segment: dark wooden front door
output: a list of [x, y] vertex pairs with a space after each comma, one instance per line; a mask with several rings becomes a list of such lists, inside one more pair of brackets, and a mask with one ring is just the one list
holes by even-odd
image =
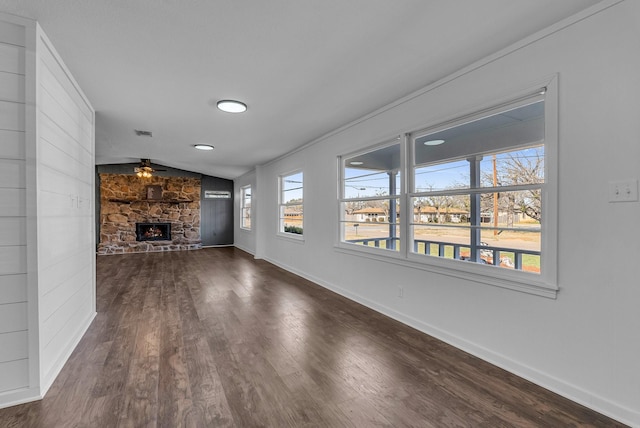
[[[201, 183], [201, 237], [203, 246], [228, 245], [232, 245], [234, 241], [233, 206], [233, 181], [215, 177], [203, 176]], [[217, 197], [206, 197], [207, 192], [214, 192]], [[230, 198], [219, 197], [225, 192], [229, 192]]]

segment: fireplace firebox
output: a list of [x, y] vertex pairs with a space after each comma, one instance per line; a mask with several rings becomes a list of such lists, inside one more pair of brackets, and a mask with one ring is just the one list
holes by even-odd
[[171, 223], [136, 223], [136, 241], [163, 241], [171, 239]]

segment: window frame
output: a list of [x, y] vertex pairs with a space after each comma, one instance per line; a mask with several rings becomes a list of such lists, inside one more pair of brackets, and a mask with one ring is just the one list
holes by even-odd
[[[343, 155], [338, 157], [339, 184], [338, 195], [339, 222], [337, 244], [338, 247], [349, 249], [350, 248], [363, 252], [369, 252], [374, 255], [382, 250], [387, 257], [396, 258], [402, 258], [406, 250], [406, 239], [403, 239], [401, 226], [398, 235], [399, 247], [392, 249], [373, 247], [351, 243], [345, 240], [343, 224], [351, 222], [345, 219], [345, 212], [342, 207], [344, 203], [359, 201], [378, 201], [395, 199], [400, 209], [400, 213], [393, 222], [383, 222], [383, 224], [394, 225], [399, 226], [402, 222], [403, 208], [406, 197], [406, 192], [404, 191], [406, 184], [406, 175], [404, 172], [406, 169], [406, 163], [405, 144], [403, 144], [401, 135], [385, 139], [384, 142], [369, 147], [365, 149]], [[362, 197], [360, 198], [347, 198], [345, 195], [345, 179], [344, 175], [345, 163], [348, 159], [367, 154], [382, 149], [394, 146], [399, 144], [400, 156], [400, 165], [398, 171], [400, 175], [400, 184], [395, 195]]]
[[[345, 243], [342, 228], [344, 220], [343, 206], [344, 198], [344, 160], [358, 153], [366, 153], [375, 149], [378, 145], [372, 145], [360, 151], [338, 156], [338, 200], [339, 220], [336, 249], [341, 252], [360, 255], [383, 262], [389, 262], [436, 273], [550, 298], [555, 298], [558, 290], [557, 276], [558, 194], [558, 92], [557, 76], [553, 76], [506, 97], [495, 99], [490, 103], [466, 111], [456, 116], [404, 134], [401, 143], [402, 152], [400, 206], [401, 213], [399, 235], [401, 239], [400, 251], [393, 252]], [[423, 135], [452, 127], [458, 124], [489, 116], [494, 112], [503, 111], [520, 102], [535, 97], [542, 87], [547, 89], [542, 97], [545, 103], [544, 114], [545, 129], [544, 148], [544, 182], [541, 186], [544, 227], [541, 227], [541, 242], [540, 253], [542, 270], [539, 274], [518, 270], [506, 269], [478, 263], [463, 263], [459, 261], [440, 257], [430, 257], [413, 252], [413, 235], [411, 214], [413, 210], [412, 196], [414, 187], [414, 157], [413, 138], [418, 134]]]
[[[304, 241], [304, 173], [302, 169], [297, 169], [278, 176], [278, 191], [277, 234], [279, 236], [300, 241]], [[290, 206], [302, 206], [302, 219], [300, 220], [302, 233], [301, 234], [285, 231], [285, 219], [284, 215], [285, 209]], [[285, 194], [284, 192], [292, 189], [286, 189], [285, 182], [287, 178], [300, 174], [302, 179], [301, 188], [300, 186], [302, 203], [285, 203]]]
[[[245, 185], [240, 188], [240, 229], [247, 231], [251, 231], [252, 229], [253, 217], [252, 213], [253, 197], [253, 191], [251, 185]], [[249, 207], [246, 206], [247, 192], [249, 192]], [[245, 219], [249, 218], [249, 226], [247, 227]], [[245, 213], [248, 209], [249, 215], [245, 217]]]

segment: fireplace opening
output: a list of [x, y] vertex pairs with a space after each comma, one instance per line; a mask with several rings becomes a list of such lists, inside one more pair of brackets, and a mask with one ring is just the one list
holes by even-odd
[[140, 241], [171, 240], [171, 223], [136, 223], [136, 240]]

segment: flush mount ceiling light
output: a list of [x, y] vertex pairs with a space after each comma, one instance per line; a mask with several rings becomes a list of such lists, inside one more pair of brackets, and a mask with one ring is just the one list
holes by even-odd
[[220, 110], [231, 113], [241, 113], [247, 111], [247, 105], [239, 101], [233, 100], [221, 100], [217, 102], [217, 106]]
[[210, 145], [202, 144], [197, 144], [193, 146], [196, 149], [205, 151], [209, 151], [214, 149], [214, 146]]
[[436, 140], [432, 140], [426, 141], [425, 140], [424, 145], [429, 146], [436, 146], [445, 143], [445, 140], [438, 139]]
[[359, 161], [352, 161], [351, 160], [350, 165], [356, 166], [363, 165], [363, 162]]

